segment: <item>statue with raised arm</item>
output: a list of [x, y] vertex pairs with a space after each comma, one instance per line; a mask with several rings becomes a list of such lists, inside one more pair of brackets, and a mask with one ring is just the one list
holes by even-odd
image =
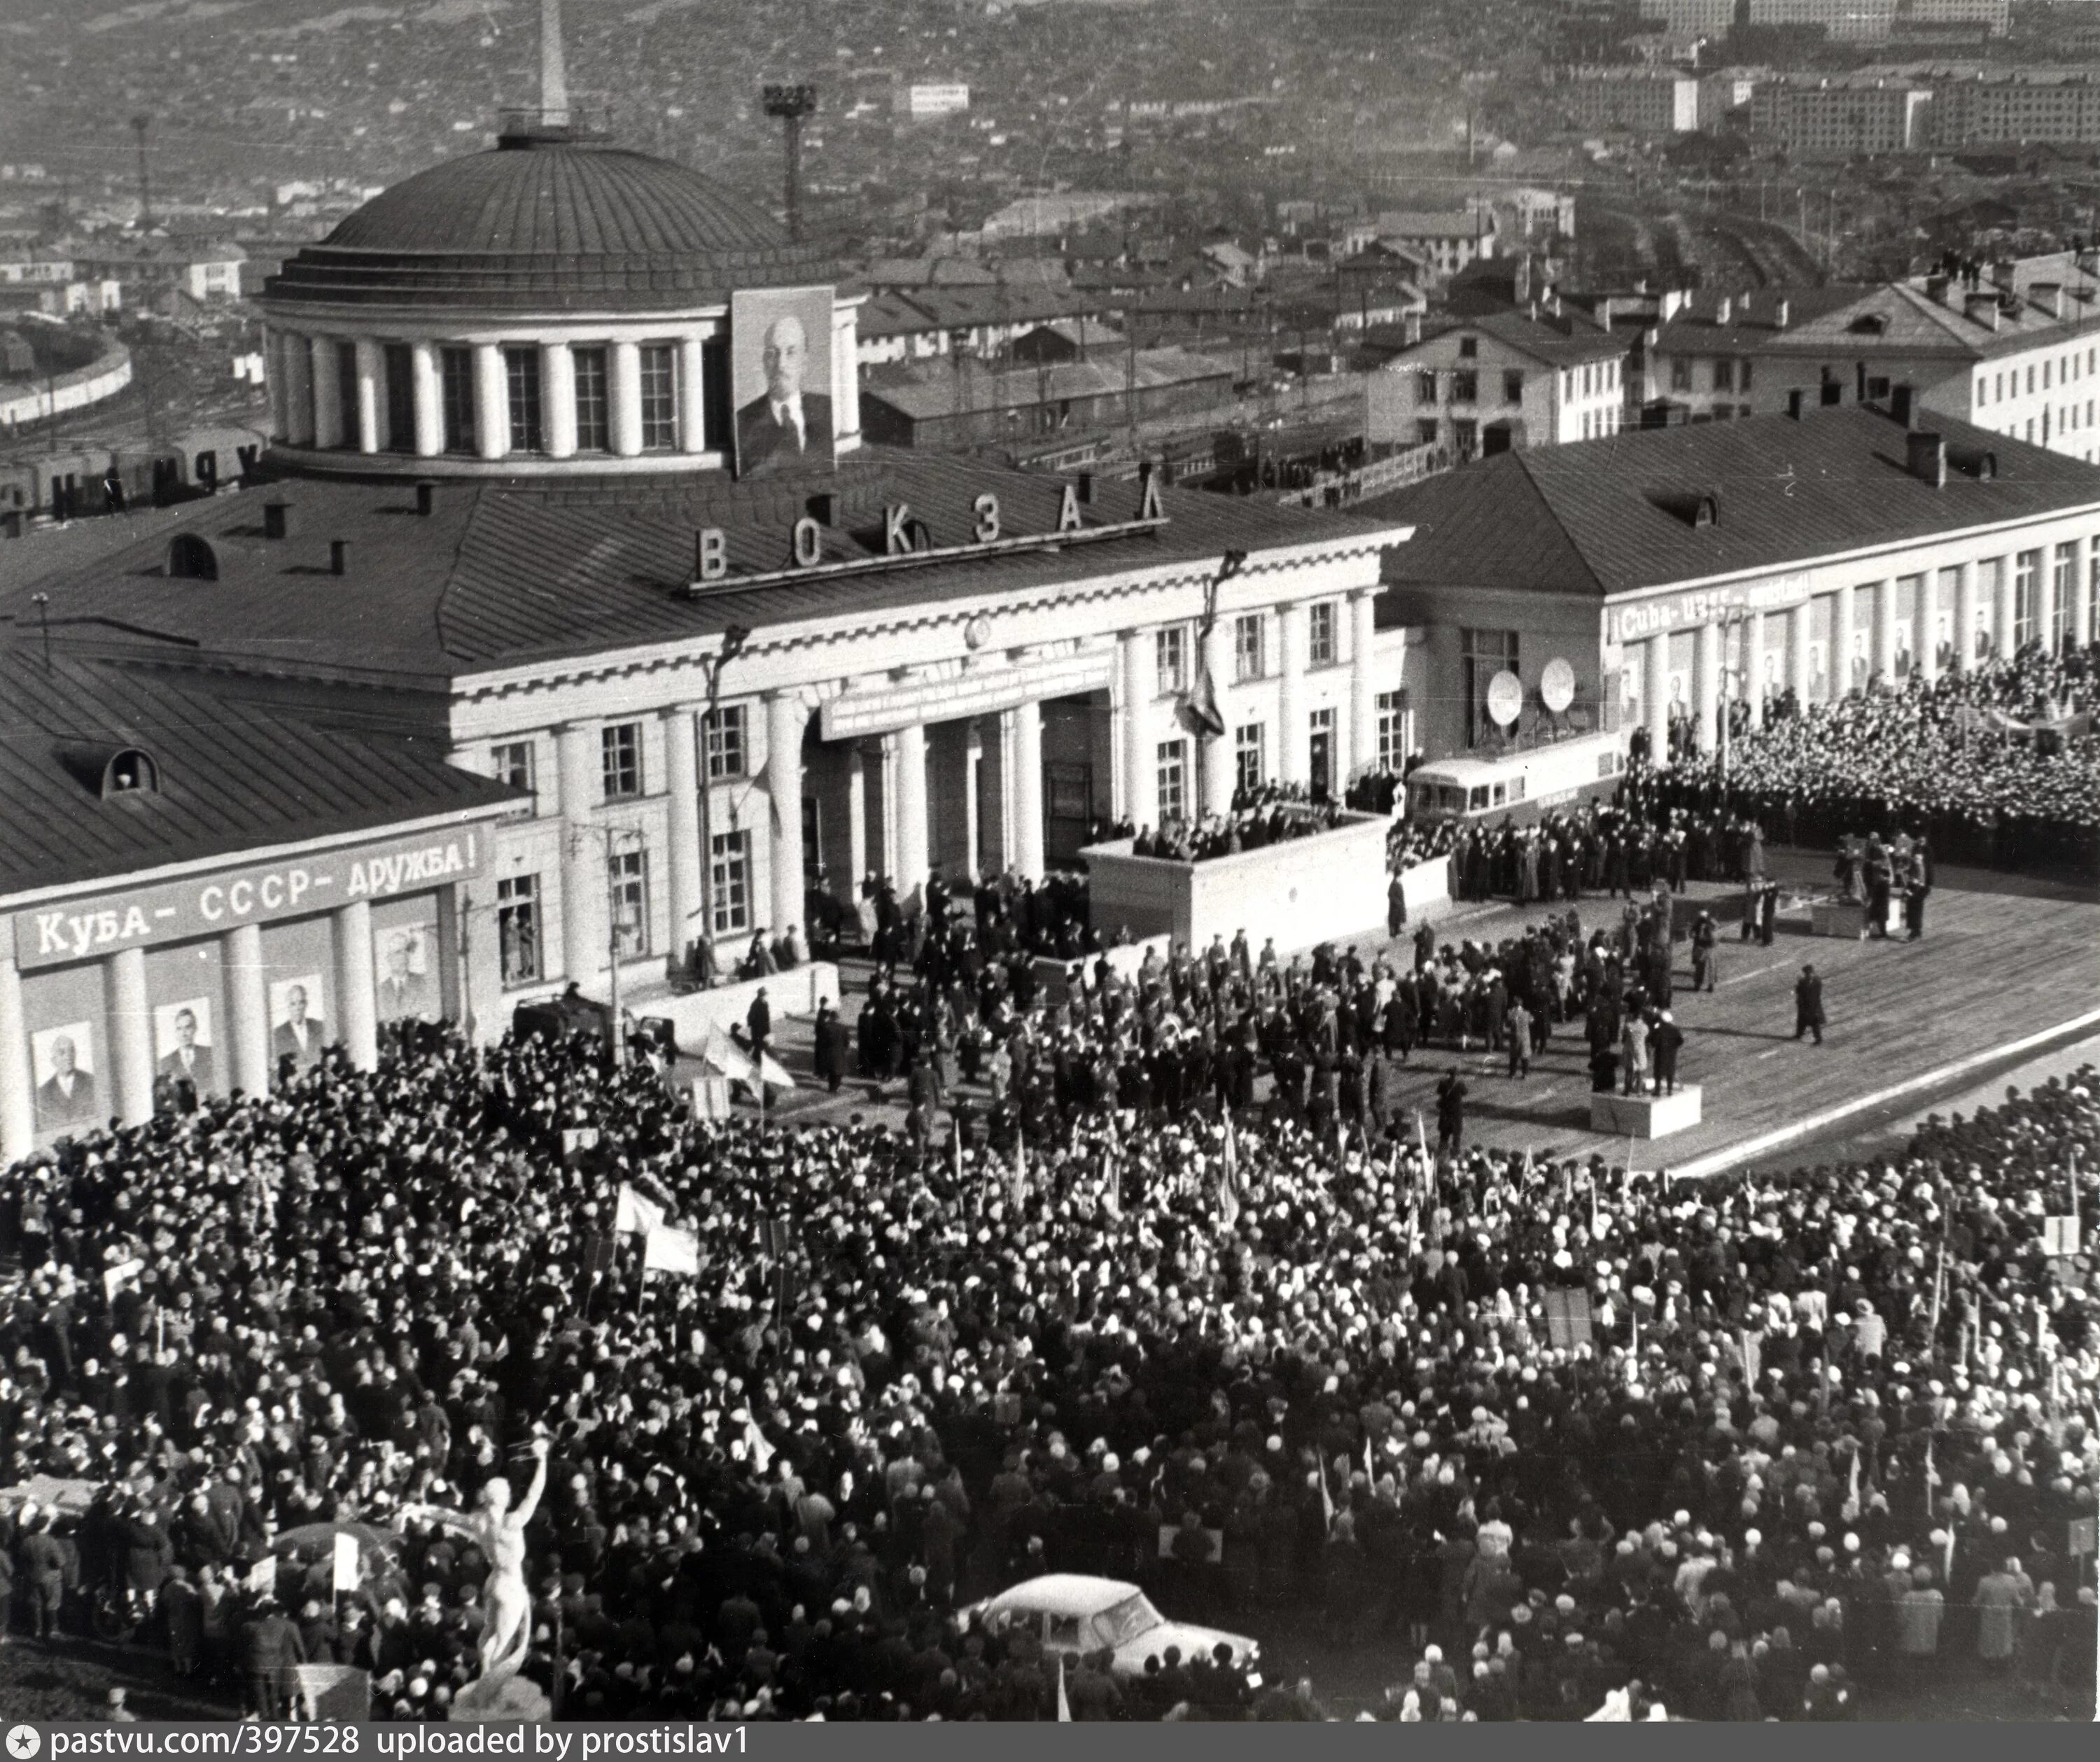
[[546, 1437], [537, 1437], [532, 1446], [536, 1461], [532, 1483], [523, 1499], [514, 1506], [509, 1481], [499, 1474], [485, 1483], [479, 1502], [470, 1515], [417, 1505], [403, 1514], [433, 1521], [473, 1539], [488, 1557], [490, 1570], [483, 1588], [484, 1625], [479, 1647], [479, 1673], [454, 1697], [449, 1716], [455, 1721], [545, 1720], [553, 1717], [549, 1698], [536, 1685], [519, 1676], [531, 1644], [532, 1600], [525, 1574], [525, 1534], [545, 1490], [549, 1445]]

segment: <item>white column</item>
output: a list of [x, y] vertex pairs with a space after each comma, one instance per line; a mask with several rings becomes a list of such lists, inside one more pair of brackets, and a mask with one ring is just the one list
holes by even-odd
[[704, 340], [697, 335], [688, 334], [681, 338], [679, 347], [679, 409], [681, 451], [686, 454], [696, 454], [706, 450]]
[[2082, 648], [2093, 641], [2093, 570], [2096, 563], [2100, 563], [2100, 539], [2089, 546], [2081, 542], [2071, 585], [2072, 607], [2071, 620], [2071, 635], [2074, 644]]
[[29, 1155], [33, 1149], [36, 1128], [34, 1081], [20, 974], [13, 952], [0, 952], [0, 1165], [11, 1164]]
[[1308, 779], [1308, 730], [1302, 699], [1305, 614], [1302, 605], [1285, 602], [1275, 607], [1279, 684], [1277, 724], [1275, 744], [1276, 775], [1286, 784], [1302, 784]]
[[2035, 590], [2035, 634], [2046, 652], [2055, 653], [2055, 568], [2053, 547], [2046, 545], [2040, 547]]
[[1697, 626], [1694, 633], [1694, 677], [1693, 684], [1695, 734], [1699, 750], [1705, 754], [1715, 750], [1720, 700], [1722, 629], [1717, 624], [1707, 623]]
[[1669, 638], [1666, 632], [1644, 639], [1643, 711], [1649, 737], [1649, 762], [1657, 769], [1665, 767], [1669, 762]]
[[602, 778], [601, 733], [594, 723], [571, 723], [558, 728], [556, 735], [559, 806], [564, 824], [562, 848], [563, 976], [582, 983], [591, 983], [606, 964], [607, 952], [603, 925], [607, 881], [604, 846], [589, 819]]
[[1765, 655], [1767, 639], [1767, 619], [1762, 611], [1751, 614], [1747, 625], [1744, 665], [1745, 670], [1744, 686], [1750, 729], [1762, 729], [1765, 723]]
[[1137, 828], [1152, 826], [1157, 814], [1155, 757], [1149, 738], [1149, 702], [1153, 682], [1153, 667], [1144, 649], [1152, 636], [1145, 631], [1124, 631], [1118, 635], [1123, 735], [1124, 817]]
[[577, 438], [573, 354], [567, 343], [543, 344], [540, 353], [540, 395], [543, 439], [550, 457], [571, 458], [577, 451]]
[[309, 338], [298, 333], [287, 336], [285, 400], [288, 440], [295, 446], [309, 447], [314, 444], [315, 427], [312, 356]]
[[893, 883], [901, 899], [924, 884], [929, 876], [925, 731], [923, 725], [914, 722], [885, 737], [885, 748], [890, 767], [885, 792], [885, 815], [893, 832]]
[[267, 1095], [270, 1087], [271, 1031], [267, 1014], [266, 984], [259, 925], [251, 923], [236, 926], [224, 935], [222, 945], [228, 1005], [228, 1027], [231, 1041], [230, 1083], [254, 1097]]
[[474, 403], [478, 455], [483, 460], [499, 460], [509, 453], [510, 440], [506, 376], [501, 348], [495, 343], [484, 342], [474, 345]]
[[864, 748], [856, 743], [849, 749], [847, 757], [848, 881], [853, 899], [859, 899], [858, 890], [869, 869], [866, 767]]
[[441, 369], [437, 344], [425, 340], [411, 345], [412, 379], [415, 449], [418, 457], [431, 457], [441, 455], [445, 446]]
[[2017, 643], [2017, 555], [2009, 552], [1998, 559], [1993, 630], [1996, 653], [2008, 658], [2015, 652]]
[[341, 393], [341, 378], [338, 367], [339, 343], [337, 338], [317, 336], [311, 339], [311, 369], [314, 426], [313, 444], [317, 448], [334, 449], [345, 445], [345, 415]]
[[152, 1118], [154, 1063], [143, 948], [134, 947], [115, 952], [104, 964], [107, 1029], [113, 1084], [104, 1111], [119, 1117], [126, 1126], [141, 1124]]
[[1377, 762], [1377, 688], [1374, 669], [1375, 638], [1375, 590], [1365, 589], [1352, 592], [1348, 600], [1351, 623], [1352, 709], [1350, 774], [1361, 775], [1375, 769]]
[[289, 338], [286, 333], [274, 327], [267, 332], [267, 391], [268, 395], [271, 435], [277, 439], [289, 441], [289, 430], [285, 391], [288, 378]]
[[1957, 568], [1952, 622], [1953, 670], [1958, 674], [1973, 672], [1975, 665], [1975, 634], [1977, 627], [1977, 564], [1972, 561], [1961, 563]]
[[1224, 716], [1223, 689], [1229, 676], [1229, 616], [1216, 617], [1202, 641], [1202, 665], [1211, 679], [1214, 699], [1227, 725], [1223, 734], [1201, 736], [1198, 742], [1202, 778], [1199, 805], [1201, 813], [1215, 815], [1229, 811], [1234, 789], [1234, 739], [1229, 719]]
[[[765, 769], [770, 814], [770, 882], [772, 933], [777, 938], [790, 925], [801, 924], [804, 897], [802, 819], [802, 743], [808, 718], [806, 709], [796, 693], [783, 691], [765, 697], [767, 753]], [[921, 765], [921, 815], [924, 819], [923, 768]]]
[[663, 712], [669, 851], [667, 868], [670, 954], [681, 960], [689, 942], [702, 938], [702, 860], [699, 831], [698, 736], [699, 713], [690, 705], [673, 707]]
[[984, 751], [980, 720], [973, 718], [968, 724], [965, 738], [964, 788], [964, 868], [967, 879], [973, 884], [982, 873], [981, 845], [982, 819], [980, 798]]
[[639, 345], [633, 342], [615, 342], [610, 350], [611, 384], [610, 390], [611, 436], [614, 453], [622, 457], [638, 456], [642, 451], [640, 359]]
[[1936, 567], [1926, 569], [1920, 577], [1912, 634], [1913, 663], [1926, 685], [1934, 684], [1941, 675], [1938, 651], [1937, 618], [1940, 587], [1940, 571]]
[[356, 446], [360, 453], [371, 454], [380, 452], [385, 436], [386, 424], [384, 357], [380, 342], [360, 338], [355, 343], [357, 407], [356, 414]]
[[1855, 588], [1849, 585], [1840, 587], [1833, 597], [1833, 607], [1830, 669], [1833, 701], [1841, 700], [1851, 691], [1853, 679], [1852, 660], [1852, 635], [1856, 621]]
[[377, 1012], [369, 902], [360, 899], [337, 908], [332, 915], [333, 948], [336, 975], [338, 1024], [337, 1036], [353, 1067], [369, 1071], [377, 1062]]
[[1895, 673], [1898, 584], [1894, 577], [1880, 580], [1874, 588], [1874, 612], [1869, 679], [1875, 685], [1894, 688], [1898, 682]]
[[1792, 610], [1789, 616], [1788, 651], [1788, 678], [1798, 710], [1805, 712], [1810, 702], [1812, 678], [1811, 651], [1813, 619], [1813, 600], [1807, 600]]
[[1043, 870], [1043, 821], [1041, 707], [1032, 700], [1004, 713], [1003, 747], [1010, 755], [1011, 795], [1008, 815], [1013, 838], [1008, 854], [1009, 866], [1025, 877], [1040, 879]]

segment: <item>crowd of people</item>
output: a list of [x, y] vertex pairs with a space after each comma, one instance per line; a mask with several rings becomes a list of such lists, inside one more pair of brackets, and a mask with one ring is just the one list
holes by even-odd
[[[1013, 1078], [987, 1106], [792, 1131], [693, 1119], [643, 1062], [615, 1071], [588, 1038], [473, 1047], [434, 1034], [360, 1074], [333, 1055], [267, 1100], [229, 1099], [34, 1158], [0, 1181], [0, 1232], [16, 1274], [0, 1324], [6, 1482], [48, 1473], [97, 1489], [85, 1517], [16, 1508], [0, 1535], [20, 1626], [61, 1640], [114, 1608], [190, 1676], [234, 1685], [259, 1716], [285, 1711], [289, 1663], [333, 1659], [369, 1671], [377, 1717], [439, 1719], [473, 1675], [488, 1561], [421, 1517], [549, 1459], [528, 1535], [535, 1676], [568, 1718], [1051, 1718], [1063, 1687], [1075, 1717], [1318, 1718], [1318, 1685], [1255, 1682], [1246, 1666], [1161, 1650], [1131, 1677], [972, 1616], [973, 1601], [1048, 1570], [1135, 1580], [1177, 1618], [1304, 1627], [1392, 1659], [1379, 1717], [1582, 1719], [1607, 1701], [1705, 1718], [1847, 1718], [1864, 1694], [1964, 1664], [2090, 1698], [2094, 1592], [2068, 1526], [2093, 1516], [2100, 1345], [2083, 1267], [2044, 1257], [2045, 1217], [2074, 1205], [2093, 1230], [2100, 1125], [2092, 1072], [1921, 1133], [1906, 1156], [1667, 1190], [1595, 1161], [1551, 1165], [1467, 1147], [1458, 1073], [1439, 1096], [1437, 1128], [1339, 1102], [1343, 1050], [1436, 1023], [1493, 1034], [1495, 986], [1568, 1019], [1600, 943], [1552, 926], [1498, 950], [1418, 948], [1414, 974], [1206, 954], [992, 1010]], [[342, 1598], [291, 1574], [266, 1595], [250, 1568], [280, 1538], [316, 1522], [401, 1531], [397, 1568]], [[691, 1238], [692, 1272], [654, 1272], [620, 1221], [631, 1193]], [[961, 990], [955, 974], [893, 974], [937, 1011]]]
[[1316, 800], [1277, 785], [1260, 790], [1238, 793], [1229, 812], [1171, 822], [1157, 829], [1142, 827], [1135, 837], [1132, 855], [1185, 863], [1207, 861], [1330, 831], [1340, 823], [1342, 808], [1331, 800]]

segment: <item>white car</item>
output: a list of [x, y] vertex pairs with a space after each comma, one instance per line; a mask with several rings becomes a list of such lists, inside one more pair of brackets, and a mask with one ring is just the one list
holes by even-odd
[[1249, 1637], [1207, 1627], [1170, 1621], [1158, 1612], [1137, 1586], [1127, 1583], [1084, 1574], [1050, 1574], [1030, 1579], [973, 1605], [965, 1612], [995, 1632], [1024, 1624], [1039, 1634], [1047, 1654], [1061, 1654], [1071, 1660], [1105, 1649], [1112, 1652], [1114, 1672], [1121, 1676], [1141, 1676], [1148, 1656], [1163, 1656], [1168, 1646], [1178, 1647], [1184, 1664], [1211, 1657], [1220, 1643], [1230, 1647], [1235, 1664], [1251, 1667], [1259, 1657], [1259, 1643]]

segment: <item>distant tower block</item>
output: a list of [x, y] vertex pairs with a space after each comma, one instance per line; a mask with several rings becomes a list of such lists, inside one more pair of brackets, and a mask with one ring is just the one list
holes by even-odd
[[560, 0], [540, 0], [540, 106], [542, 123], [558, 126], [566, 126], [570, 120]]

